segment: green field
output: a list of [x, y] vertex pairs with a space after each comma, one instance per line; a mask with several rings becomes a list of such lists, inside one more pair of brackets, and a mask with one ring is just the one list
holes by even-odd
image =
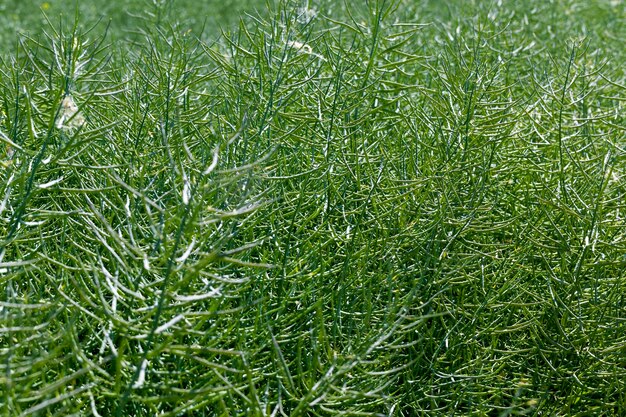
[[71, 2], [0, 1], [0, 416], [618, 416], [626, 414], [626, 64], [626, 2], [618, 0], [474, 0], [262, 1], [122, 0]]

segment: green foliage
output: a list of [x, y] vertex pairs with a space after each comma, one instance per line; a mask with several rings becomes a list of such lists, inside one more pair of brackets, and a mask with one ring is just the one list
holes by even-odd
[[[420, 2], [377, 0], [352, 5], [330, 1], [268, 3], [219, 33], [203, 18], [210, 6], [182, 1], [131, 3], [125, 15], [115, 1], [106, 3], [116, 13], [109, 24], [96, 22], [100, 10], [82, 3], [71, 24], [52, 1], [0, 64], [0, 139], [3, 143], [0, 194], [0, 406], [5, 415], [170, 415], [320, 415], [621, 415], [626, 409], [625, 299], [624, 162], [626, 75], [623, 68], [626, 10], [621, 2]], [[220, 20], [230, 3], [224, 1], [210, 20], [234, 23], [236, 15]]]

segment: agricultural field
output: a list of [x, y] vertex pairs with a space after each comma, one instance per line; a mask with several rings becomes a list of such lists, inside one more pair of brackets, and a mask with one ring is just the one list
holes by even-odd
[[450, 0], [276, 1], [102, 0], [76, 2], [0, 0], [0, 416], [613, 416], [626, 415], [626, 50], [626, 2], [618, 0]]

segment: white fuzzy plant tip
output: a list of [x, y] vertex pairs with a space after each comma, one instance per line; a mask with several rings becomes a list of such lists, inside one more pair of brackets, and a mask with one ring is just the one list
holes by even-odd
[[317, 15], [317, 10], [306, 7], [302, 7], [297, 9], [297, 21], [302, 24], [307, 24], [311, 22]]
[[55, 124], [57, 129], [70, 130], [79, 128], [85, 125], [86, 121], [84, 117], [80, 111], [71, 95], [65, 95], [61, 103], [61, 108]]

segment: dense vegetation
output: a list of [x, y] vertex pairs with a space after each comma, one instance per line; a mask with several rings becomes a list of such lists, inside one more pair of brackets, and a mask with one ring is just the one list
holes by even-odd
[[2, 415], [39, 416], [205, 416], [621, 415], [626, 413], [626, 66], [626, 5], [619, 1], [415, 1], [401, 0], [278, 2], [223, 2], [111, 0], [72, 7], [53, 0], [39, 5], [44, 13], [23, 2], [1, 5], [0, 118], [0, 405]]

